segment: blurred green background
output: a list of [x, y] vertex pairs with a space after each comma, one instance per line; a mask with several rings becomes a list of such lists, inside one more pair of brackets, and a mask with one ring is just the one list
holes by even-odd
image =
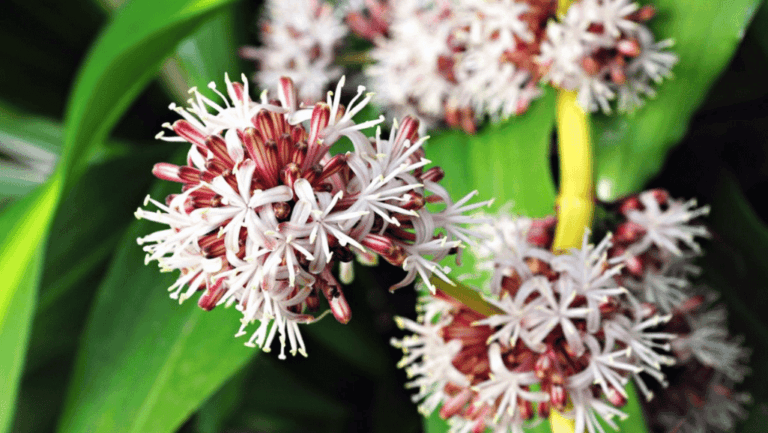
[[[174, 185], [154, 181], [149, 170], [155, 162], [180, 158], [181, 146], [153, 140], [162, 123], [176, 118], [167, 108], [170, 101], [185, 102], [188, 88], [254, 71], [236, 56], [238, 46], [257, 43], [256, 19], [261, 9], [259, 2], [224, 0], [134, 0], [121, 8], [107, 0], [3, 0], [0, 7], [0, 276], [0, 432], [369, 432], [445, 431], [443, 423], [423, 423], [403, 386], [406, 376], [394, 367], [400, 355], [388, 346], [395, 314], [414, 317], [415, 291], [405, 288], [390, 296], [385, 290], [401, 271], [390, 267], [358, 268], [354, 287], [347, 289], [354, 319], [346, 327], [329, 319], [304, 329], [310, 357], [285, 360], [245, 347], [234, 337], [238, 315], [233, 311], [202, 312], [191, 302], [181, 306], [168, 299], [165, 289], [174, 278], [146, 265], [134, 238], [153, 229], [151, 223], [134, 221], [133, 212], [150, 190], [155, 197], [173, 191]], [[765, 310], [768, 305], [768, 207], [762, 205], [768, 191], [768, 11], [758, 0], [658, 0], [654, 26], [659, 38], [673, 37], [681, 60], [674, 79], [660, 87], [658, 97], [634, 115], [594, 118], [598, 198], [608, 201], [651, 187], [665, 187], [676, 197], [693, 197], [712, 205], [711, 226], [714, 236], [702, 261], [704, 280], [720, 291], [731, 312], [732, 330], [747, 337], [754, 372], [745, 385], [755, 401], [740, 431], [763, 431], [768, 419], [768, 331]], [[456, 197], [478, 188], [481, 199], [497, 197], [496, 208], [513, 199], [516, 211], [536, 217], [552, 213], [558, 161], [553, 153], [554, 97], [551, 91], [523, 117], [483, 128], [473, 137], [457, 131], [433, 131], [427, 155], [446, 170], [445, 185]], [[472, 268], [469, 256], [462, 269]]]

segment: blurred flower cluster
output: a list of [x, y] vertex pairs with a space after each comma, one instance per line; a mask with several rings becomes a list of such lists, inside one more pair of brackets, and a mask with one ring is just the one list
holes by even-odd
[[655, 96], [653, 85], [669, 76], [678, 57], [667, 49], [673, 44], [669, 39], [658, 43], [645, 23], [656, 13], [652, 6], [641, 7], [629, 0], [582, 0], [574, 3], [560, 21], [556, 19], [557, 0], [360, 0], [343, 3], [334, 10], [330, 4], [314, 0], [268, 1], [269, 19], [262, 22], [263, 48], [244, 47], [240, 54], [257, 62], [256, 82], [262, 87], [272, 86], [278, 77], [285, 75], [295, 80], [302, 96], [310, 100], [321, 96], [324, 88], [341, 75], [340, 46], [351, 44], [345, 36], [352, 33], [373, 43], [367, 54], [371, 62], [356, 79], [365, 81], [377, 94], [378, 103], [393, 117], [417, 116], [425, 128], [443, 123], [472, 133], [486, 115], [494, 121], [525, 113], [547, 84], [579, 92], [579, 102], [586, 110], [611, 112], [611, 101], [617, 98], [619, 111], [630, 111], [640, 106], [644, 96]]
[[744, 380], [749, 351], [740, 346], [743, 340], [729, 336], [724, 309], [711, 306], [711, 291], [693, 285], [691, 278], [699, 273], [692, 260], [702, 252], [697, 240], [709, 234], [697, 219], [708, 212], [708, 208], [670, 198], [664, 190], [652, 190], [620, 202], [611, 224], [616, 235], [607, 234], [597, 246], [588, 243], [588, 232], [581, 247], [558, 255], [551, 252], [557, 218], [532, 219], [499, 215], [475, 253], [482, 261], [479, 267], [490, 272], [490, 285], [480, 292], [496, 313], [489, 315], [476, 312], [447, 294], [422, 298], [418, 320], [400, 319], [400, 325], [414, 334], [392, 342], [406, 353], [401, 363], [413, 379], [408, 385], [420, 389], [414, 397], [423, 412], [431, 413], [441, 404], [440, 414], [456, 432], [515, 431], [548, 416], [553, 409], [574, 420], [576, 433], [603, 431], [602, 422], [617, 429], [614, 419], [626, 416], [621, 410], [628, 400], [626, 386], [631, 379], [650, 402], [654, 388], [669, 387], [657, 401], [648, 403], [667, 431], [680, 424], [694, 431], [728, 431], [744, 413], [742, 405], [749, 397], [733, 390], [733, 385]]

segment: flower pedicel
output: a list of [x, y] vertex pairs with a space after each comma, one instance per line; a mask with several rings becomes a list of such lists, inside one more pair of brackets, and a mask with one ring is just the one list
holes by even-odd
[[[170, 137], [158, 134], [161, 140], [191, 143], [186, 166], [158, 163], [152, 171], [157, 177], [182, 184], [181, 193], [168, 196], [163, 203], [147, 198], [159, 211], [137, 210], [136, 216], [169, 226], [137, 240], [147, 254], [146, 262], [157, 260], [162, 271], [180, 271], [178, 280], [168, 290], [181, 302], [202, 291], [198, 303], [204, 310], [235, 303], [243, 315], [239, 337], [254, 320], [261, 323], [246, 344], [268, 350], [275, 337], [279, 335], [282, 359], [287, 343], [292, 354], [307, 354], [298, 325], [317, 320], [323, 293], [336, 320], [347, 324], [352, 313], [332, 268], [339, 261], [343, 277], [350, 277], [352, 260], [357, 254], [370, 261], [378, 256], [408, 271], [406, 278], [392, 288], [406, 286], [419, 275], [426, 281], [433, 275], [448, 280], [438, 261], [459, 251], [459, 246], [473, 234], [460, 226], [470, 220], [462, 214], [488, 203], [466, 204], [474, 193], [454, 204], [439, 183], [444, 174], [439, 167], [427, 167], [416, 120], [407, 117], [384, 139], [378, 127], [375, 138], [368, 138], [360, 131], [380, 124], [384, 117], [356, 124], [352, 119], [370, 100], [361, 86], [346, 110], [340, 103], [343, 77], [328, 99], [308, 107], [299, 106], [292, 80], [281, 78], [277, 100], [268, 100], [265, 91], [257, 103], [249, 97], [247, 81], [235, 84], [226, 79], [227, 97], [217, 91], [213, 83], [209, 86], [224, 100], [224, 107], [193, 89], [189, 108], [170, 107], [184, 118], [166, 126], [177, 135]], [[329, 152], [344, 136], [352, 142], [354, 151], [332, 156]], [[430, 212], [424, 204], [435, 203], [443, 209]]]

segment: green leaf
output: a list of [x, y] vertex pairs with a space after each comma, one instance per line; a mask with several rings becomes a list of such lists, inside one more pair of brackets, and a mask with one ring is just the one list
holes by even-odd
[[37, 285], [41, 264], [40, 256], [44, 250], [45, 241], [49, 226], [49, 218], [56, 204], [61, 181], [59, 177], [54, 177], [45, 184], [3, 210], [0, 216], [0, 267], [3, 271], [3, 277], [0, 281], [0, 340], [6, 345], [0, 360], [0, 370], [3, 381], [0, 393], [0, 433], [10, 425], [21, 365], [26, 349], [26, 344], [37, 292]]
[[[0, 154], [12, 157], [19, 162], [13, 164], [0, 161], [0, 196], [20, 197], [28, 193], [44, 182], [60, 155], [64, 136], [64, 129], [61, 123], [52, 119], [25, 113], [0, 101]], [[109, 142], [90, 155], [88, 163], [93, 164], [131, 153], [128, 146], [120, 142]]]
[[[345, 423], [350, 417], [349, 410], [327, 394], [325, 389], [315, 388], [299, 378], [289, 370], [289, 363], [299, 369], [323, 360], [298, 358], [293, 362], [280, 361], [271, 357], [265, 356], [256, 359], [250, 369], [250, 377], [247, 381], [249, 389], [255, 391], [244, 394], [243, 407], [249, 409], [241, 414], [235, 422], [239, 425], [248, 429], [259, 430], [334, 432], [342, 431]], [[299, 428], [274, 428], [273, 424], [304, 426]]]
[[62, 160], [65, 173], [79, 173], [82, 169], [82, 157], [103, 140], [129, 105], [156, 74], [163, 60], [171, 53], [178, 43], [220, 8], [234, 0], [134, 0], [119, 10], [92, 49], [79, 75], [71, 97], [66, 116], [67, 132]]
[[191, 35], [179, 44], [174, 55], [167, 59], [161, 70], [161, 80], [172, 96], [180, 102], [185, 101], [189, 98], [188, 89], [194, 87], [205, 88], [209, 82], [214, 81], [220, 84], [223, 80], [225, 72], [234, 80], [240, 79], [241, 64], [236, 55], [238, 46], [236, 38], [237, 32], [236, 7], [230, 6], [218, 12], [207, 22]]
[[[106, 277], [100, 286], [82, 341], [58, 431], [62, 433], [87, 432], [123, 432], [146, 433], [174, 431], [203, 401], [259, 351], [242, 346], [243, 340], [236, 340], [233, 336], [239, 326], [239, 313], [221, 308], [206, 313], [191, 303], [174, 306], [165, 289], [176, 280], [177, 275], [159, 273], [156, 266], [144, 266], [142, 250], [136, 244], [135, 239], [158, 227], [150, 221], [136, 221], [128, 230]], [[177, 189], [177, 185], [162, 181], [159, 188], [154, 188], [152, 196], [161, 197]]]
[[674, 69], [675, 78], [660, 85], [657, 98], [650, 101], [634, 115], [615, 115], [611, 117], [596, 117], [593, 130], [595, 139], [597, 194], [599, 199], [609, 201], [637, 192], [661, 169], [667, 154], [684, 136], [691, 118], [706, 96], [708, 91], [730, 60], [741, 40], [761, 0], [737, 0], [726, 2], [703, 2], [699, 0], [656, 0], [653, 6], [659, 11], [651, 23], [657, 39], [673, 38], [676, 43], [673, 49], [681, 59]]
[[[514, 205], [508, 210], [515, 214], [531, 217], [540, 217], [553, 214], [556, 193], [550, 166], [550, 149], [555, 120], [555, 92], [549, 89], [544, 96], [536, 102], [526, 114], [497, 125], [487, 125], [475, 135], [468, 135], [461, 131], [453, 130], [442, 133], [427, 141], [426, 157], [445, 170], [445, 178], [440, 182], [450, 193], [454, 202], [474, 190], [479, 191], [474, 201], [494, 199], [494, 203], [488, 211], [495, 213], [509, 204]], [[453, 271], [453, 275], [475, 274], [474, 260], [471, 254], [463, 254], [463, 264]], [[482, 285], [483, 279], [476, 277], [465, 280], [471, 284]]]
[[12, 313], [12, 319], [0, 326], [0, 380], [0, 432], [10, 431], [14, 412], [19, 380], [23, 367], [32, 316], [34, 312], [36, 289], [41, 269], [44, 244], [37, 246], [32, 255], [32, 260], [24, 271], [22, 278], [18, 285], [19, 289], [13, 295], [9, 302], [8, 311]]
[[98, 281], [122, 234], [134, 218], [132, 212], [145, 195], [151, 182], [149, 174], [152, 166], [156, 161], [165, 160], [175, 146], [168, 144], [134, 153], [128, 157], [118, 158], [90, 167], [81, 180], [65, 195], [53, 221], [40, 286], [40, 295], [35, 316], [26, 369], [29, 374], [52, 359], [73, 356]]
[[448, 432], [450, 426], [447, 421], [442, 419], [439, 415], [439, 411], [435, 410], [434, 412], [427, 417], [424, 418], [424, 429], [425, 433], [443, 433]]
[[[238, 410], [242, 407], [243, 398], [248, 391], [248, 385], [247, 381], [250, 376], [250, 368], [245, 368], [233, 376], [213, 395], [202, 405], [197, 414], [196, 425], [196, 429], [198, 433], [217, 433], [224, 431], [227, 421], [235, 415]], [[264, 392], [262, 389], [258, 392]]]

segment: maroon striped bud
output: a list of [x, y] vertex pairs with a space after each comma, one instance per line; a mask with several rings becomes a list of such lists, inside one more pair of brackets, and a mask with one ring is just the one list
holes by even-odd
[[581, 62], [582, 68], [588, 75], [595, 75], [600, 72], [601, 67], [599, 63], [592, 57], [587, 56], [583, 58]]
[[467, 388], [457, 394], [451, 397], [445, 402], [443, 406], [440, 410], [440, 418], [447, 419], [460, 412], [469, 401], [472, 395], [472, 391]]
[[205, 142], [206, 136], [192, 124], [185, 120], [177, 120], [172, 127], [174, 131], [178, 135], [191, 143], [195, 144], [204, 156], [208, 153], [205, 147]]
[[436, 182], [440, 182], [444, 177], [445, 173], [443, 169], [435, 166], [430, 168], [421, 175], [421, 180], [426, 181]]
[[662, 189], [654, 189], [650, 191], [650, 192], [656, 200], [659, 205], [666, 205], [670, 197], [668, 192], [666, 190]]
[[283, 168], [280, 172], [280, 176], [282, 183], [292, 188], [294, 183], [300, 176], [300, 170], [298, 166], [294, 163], [289, 163], [283, 167]]
[[279, 80], [279, 88], [281, 100], [284, 106], [292, 112], [296, 111], [298, 108], [298, 101], [297, 90], [292, 80], [288, 77], [281, 77]]
[[624, 68], [624, 66], [617, 62], [612, 62], [609, 66], [609, 71], [611, 80], [618, 85], [623, 85], [627, 82], [627, 77]]
[[338, 283], [328, 269], [327, 267], [321, 274], [318, 283], [324, 296], [325, 296], [329, 303], [331, 311], [337, 321], [343, 324], [347, 324], [351, 319], [351, 309]]
[[552, 385], [549, 390], [550, 400], [551, 405], [559, 411], [565, 410], [565, 406], [567, 402], [567, 395], [564, 386], [560, 385]]
[[270, 112], [263, 110], [257, 113], [252, 119], [252, 123], [256, 129], [258, 129], [266, 141], [267, 140], [275, 140], [278, 136], [277, 129], [273, 118]]
[[534, 366], [534, 370], [537, 378], [544, 379], [552, 368], [552, 361], [550, 357], [546, 354], [539, 356]]
[[523, 420], [527, 421], [533, 418], [535, 413], [534, 411], [533, 404], [529, 401], [518, 399], [518, 409], [520, 413]]
[[612, 404], [618, 408], [620, 408], [626, 405], [627, 401], [626, 397], [619, 392], [615, 387], [611, 386], [608, 390], [608, 392], [606, 396], [608, 400]]
[[198, 303], [199, 307], [206, 311], [210, 311], [216, 306], [218, 302], [223, 296], [227, 290], [223, 283], [224, 283], [224, 279], [220, 279], [206, 288], [206, 292], [198, 299]]
[[213, 135], [206, 138], [205, 145], [211, 152], [215, 158], [225, 164], [228, 168], [232, 168], [235, 162], [232, 159], [228, 152], [226, 143], [223, 138], [217, 135]]
[[371, 233], [366, 236], [361, 242], [362, 245], [370, 249], [390, 263], [396, 266], [402, 266], [406, 256], [404, 249], [394, 243], [391, 239], [384, 236]]
[[537, 410], [539, 417], [544, 418], [548, 418], [550, 414], [550, 407], [549, 403], [545, 401], [546, 402], [539, 402]]
[[335, 156], [325, 164], [319, 177], [318, 178], [318, 182], [321, 182], [337, 173], [347, 166], [347, 158], [345, 154], [340, 154]]
[[180, 176], [180, 167], [174, 164], [166, 163], [156, 163], [152, 170], [153, 175], [160, 179], [180, 183], [184, 183]]
[[637, 11], [633, 14], [633, 18], [638, 21], [642, 22], [647, 21], [651, 19], [655, 16], [656, 11], [654, 7], [650, 5], [647, 5], [642, 7]]
[[455, 61], [452, 57], [444, 55], [440, 55], [437, 60], [437, 70], [440, 75], [447, 81], [456, 84], [457, 81], [454, 70], [455, 65]]

